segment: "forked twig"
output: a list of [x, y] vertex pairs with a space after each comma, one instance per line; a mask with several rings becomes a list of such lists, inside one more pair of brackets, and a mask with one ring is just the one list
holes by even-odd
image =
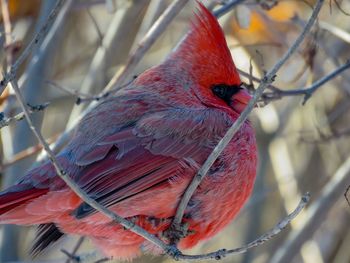
[[135, 67], [144, 55], [158, 38], [159, 35], [163, 32], [173, 19], [189, 0], [176, 0], [170, 5], [168, 7], [164, 12], [155, 22], [152, 26], [147, 33], [138, 44], [138, 48], [130, 55], [126, 65], [123, 70], [120, 74], [115, 74], [105, 89], [106, 92], [111, 89], [115, 89], [124, 84], [126, 79], [132, 72]]
[[[21, 112], [12, 117], [4, 118], [6, 117], [2, 114], [4, 113], [0, 113], [0, 129], [10, 125], [11, 123], [20, 121], [24, 119], [25, 117], [25, 116], [24, 112]], [[33, 106], [28, 104], [29, 109], [30, 107], [29, 113], [33, 113], [35, 112], [42, 111], [47, 107], [49, 106], [49, 103], [45, 103], [45, 104]]]
[[302, 104], [304, 105], [307, 101], [307, 100], [311, 98], [312, 94], [317, 90], [323, 85], [329, 81], [336, 77], [346, 70], [350, 68], [350, 60], [348, 60], [345, 64], [339, 67], [329, 74], [320, 79], [307, 88], [296, 89], [292, 90], [283, 90], [276, 88], [273, 89], [273, 91], [266, 93], [263, 94], [262, 99], [265, 100], [271, 100], [280, 99], [281, 97], [290, 96], [294, 96], [303, 95], [304, 97]]
[[219, 260], [228, 255], [236, 255], [244, 253], [250, 249], [258, 246], [264, 243], [279, 234], [282, 230], [286, 228], [289, 223], [301, 212], [309, 201], [310, 197], [310, 193], [306, 193], [301, 199], [297, 207], [292, 212], [279, 222], [270, 230], [248, 244], [238, 248], [226, 250], [227, 249], [221, 249], [217, 251], [205, 254], [199, 255], [181, 255], [177, 258], [181, 260], [194, 261], [199, 261], [211, 259], [215, 260]]
[[20, 65], [24, 62], [27, 57], [31, 52], [40, 42], [46, 35], [54, 21], [60, 10], [65, 0], [58, 0], [56, 4], [49, 15], [46, 22], [31, 40], [24, 50], [11, 67], [8, 73], [5, 74], [3, 78], [0, 82], [0, 96], [8, 83], [15, 79], [17, 71]]

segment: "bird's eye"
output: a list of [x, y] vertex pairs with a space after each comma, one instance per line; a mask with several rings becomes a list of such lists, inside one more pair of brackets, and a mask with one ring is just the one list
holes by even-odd
[[215, 95], [226, 102], [229, 106], [230, 105], [231, 97], [235, 94], [239, 92], [242, 89], [239, 84], [239, 86], [233, 85], [220, 84], [216, 84], [212, 86], [212, 90], [214, 94]]

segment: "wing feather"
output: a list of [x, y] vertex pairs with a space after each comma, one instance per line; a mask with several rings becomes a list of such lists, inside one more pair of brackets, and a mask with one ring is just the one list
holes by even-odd
[[[142, 116], [137, 120], [114, 133], [108, 134], [96, 142], [94, 147], [89, 146], [90, 151], [80, 150], [87, 153], [79, 156], [75, 161], [77, 165], [84, 165], [75, 176], [76, 181], [82, 189], [86, 191], [96, 200], [105, 206], [112, 206], [144, 191], [150, 191], [161, 184], [169, 183], [169, 179], [179, 176], [193, 176], [194, 172], [210, 153], [212, 149], [223, 135], [230, 124], [227, 117], [219, 111], [211, 110], [172, 109]], [[95, 212], [93, 208], [84, 203], [72, 213], [78, 218], [83, 218]]]

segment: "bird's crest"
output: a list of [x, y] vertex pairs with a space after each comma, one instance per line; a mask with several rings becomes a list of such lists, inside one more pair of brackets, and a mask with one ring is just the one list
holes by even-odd
[[240, 84], [240, 79], [229, 50], [222, 30], [216, 18], [202, 3], [198, 2], [199, 7], [192, 22], [190, 31], [182, 42], [170, 56], [171, 59], [175, 59], [185, 70], [192, 73], [192, 74], [201, 85], [211, 85], [217, 83], [223, 83], [231, 85], [236, 85]]

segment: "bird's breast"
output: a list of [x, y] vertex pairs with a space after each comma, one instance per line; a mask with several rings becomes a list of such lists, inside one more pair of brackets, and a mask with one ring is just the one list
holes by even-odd
[[194, 232], [182, 241], [183, 248], [192, 247], [200, 240], [209, 238], [217, 233], [233, 220], [243, 206], [250, 195], [253, 188], [256, 174], [257, 158], [257, 151], [254, 133], [250, 133], [248, 128], [247, 131], [240, 132], [236, 135], [216, 161], [201, 184], [189, 205], [188, 216], [190, 227]]

